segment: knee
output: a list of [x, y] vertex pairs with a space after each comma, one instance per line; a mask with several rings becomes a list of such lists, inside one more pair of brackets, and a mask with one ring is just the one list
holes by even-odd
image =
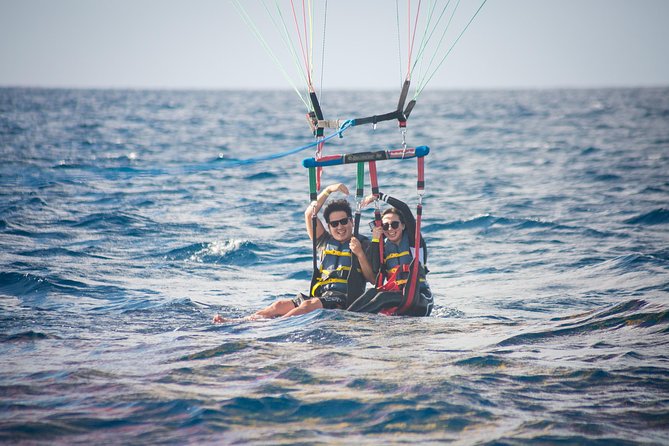
[[318, 309], [316, 308], [321, 308], [322, 306], [320, 299], [316, 298], [311, 298], [305, 300], [301, 303], [300, 308], [311, 310]]
[[284, 307], [289, 304], [294, 306], [294, 302], [290, 299], [282, 299], [274, 302], [269, 307], [273, 310], [277, 310]]

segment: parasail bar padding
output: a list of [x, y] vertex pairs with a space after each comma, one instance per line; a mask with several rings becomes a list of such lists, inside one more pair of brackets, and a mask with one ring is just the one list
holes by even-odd
[[398, 119], [398, 120], [403, 118], [403, 112], [395, 110], [391, 112], [380, 115], [376, 115], [363, 118], [357, 118], [352, 120], [352, 126], [364, 125], [365, 124], [376, 124], [380, 122]]
[[345, 121], [345, 120], [338, 119], [336, 120], [318, 120], [317, 123], [317, 127], [320, 128], [330, 128], [339, 129], [341, 126]]
[[386, 160], [395, 159], [402, 159], [421, 158], [427, 155], [430, 150], [428, 146], [419, 146], [414, 148], [383, 150], [371, 152], [363, 152], [347, 154], [331, 155], [317, 159], [313, 158], [305, 158], [302, 163], [304, 167], [308, 168], [365, 162]]

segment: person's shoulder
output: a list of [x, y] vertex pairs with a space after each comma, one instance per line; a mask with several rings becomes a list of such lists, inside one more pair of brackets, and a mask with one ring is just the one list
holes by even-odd
[[326, 230], [321, 235], [317, 240], [316, 242], [318, 247], [322, 247], [326, 245], [332, 238], [331, 234]]

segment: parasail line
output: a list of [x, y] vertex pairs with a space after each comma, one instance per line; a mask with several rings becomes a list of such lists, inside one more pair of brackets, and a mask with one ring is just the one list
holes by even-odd
[[408, 62], [406, 80], [411, 80], [411, 63], [413, 51], [415, 40], [415, 36], [418, 25], [418, 18], [419, 18], [422, 1], [423, 0], [419, 0], [416, 12], [413, 33], [411, 33], [411, 26], [410, 5], [409, 8], [409, 15], [408, 19], [409, 23], [409, 32], [410, 40], [408, 58]]
[[[427, 48], [434, 34], [442, 20], [447, 9], [452, 0], [448, 0], [442, 10], [433, 26], [432, 23], [437, 4], [436, 2], [432, 3], [429, 12], [427, 21], [417, 56], [416, 57], [412, 69], [412, 73], [415, 69], [419, 61], [421, 62], [421, 73], [422, 69], [423, 53]], [[422, 77], [419, 74], [419, 79]]]
[[413, 99], [417, 98], [427, 84], [433, 77], [449, 55], [464, 33], [468, 28], [479, 13], [487, 1], [488, 0], [484, 0], [474, 14], [460, 33], [451, 46], [432, 73], [430, 75], [422, 84], [417, 90]]
[[[440, 38], [438, 42], [426, 69], [425, 68], [426, 73], [430, 73], [431, 68], [437, 56], [448, 31], [450, 28], [451, 23], [455, 15], [460, 4], [461, 0], [457, 0], [457, 1], [443, 30]], [[424, 78], [419, 81], [416, 89], [414, 98], [416, 98], [420, 88], [424, 83]]]
[[[291, 0], [291, 6], [295, 28], [297, 33], [303, 60], [305, 67], [308, 85], [309, 89], [312, 90], [312, 85], [311, 78], [309, 70], [309, 65], [306, 45], [303, 41], [298, 18], [297, 19], [297, 14], [293, 0]], [[306, 41], [306, 24], [305, 27], [305, 34], [304, 38]], [[303, 12], [304, 10], [304, 2], [303, 4]]]
[[233, 0], [233, 5], [243, 21], [244, 21], [265, 51], [284, 77], [289, 83], [307, 109], [310, 110], [309, 104], [302, 95], [290, 76], [285, 69], [272, 50], [270, 45], [268, 44], [248, 13], [241, 4], [239, 0]]

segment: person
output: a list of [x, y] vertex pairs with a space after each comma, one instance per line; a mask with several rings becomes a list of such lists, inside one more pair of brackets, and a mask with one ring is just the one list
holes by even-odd
[[[384, 194], [379, 194], [379, 199], [393, 206], [382, 213], [382, 226], [374, 226], [371, 247], [369, 251], [374, 272], [386, 278], [386, 282], [382, 284], [377, 280], [377, 286], [368, 290], [348, 307], [348, 311], [393, 314], [400, 314], [414, 316], [427, 316], [431, 313], [433, 305], [433, 297], [426, 278], [428, 270], [425, 266], [427, 259], [427, 246], [422, 235], [418, 256], [419, 266], [418, 291], [410, 307], [402, 309], [408, 289], [406, 289], [411, 273], [410, 267], [415, 256], [415, 237], [416, 221], [409, 207], [402, 201]], [[386, 240], [383, 244], [383, 263], [379, 258], [380, 244], [385, 235]], [[375, 199], [373, 195], [365, 198], [362, 205], [367, 205]]]
[[[342, 183], [328, 185], [307, 208], [304, 213], [306, 228], [310, 239], [316, 238], [317, 250], [320, 264], [319, 271], [315, 272], [309, 296], [301, 293], [294, 299], [281, 299], [251, 315], [249, 319], [271, 318], [279, 316], [293, 316], [310, 312], [321, 308], [330, 309], [346, 309], [349, 303], [363, 293], [366, 282], [374, 282], [374, 273], [365, 251], [369, 249], [369, 241], [365, 236], [354, 237], [352, 213], [351, 207], [346, 199], [331, 200], [324, 209], [323, 216], [330, 231], [326, 230], [319, 217], [316, 221], [315, 234], [312, 224], [312, 215], [317, 214], [331, 193], [340, 192], [348, 196], [348, 188]], [[213, 320], [214, 323], [225, 322], [223, 317], [216, 315]], [[359, 267], [351, 267], [357, 262]], [[353, 255], [357, 260], [353, 262]]]

